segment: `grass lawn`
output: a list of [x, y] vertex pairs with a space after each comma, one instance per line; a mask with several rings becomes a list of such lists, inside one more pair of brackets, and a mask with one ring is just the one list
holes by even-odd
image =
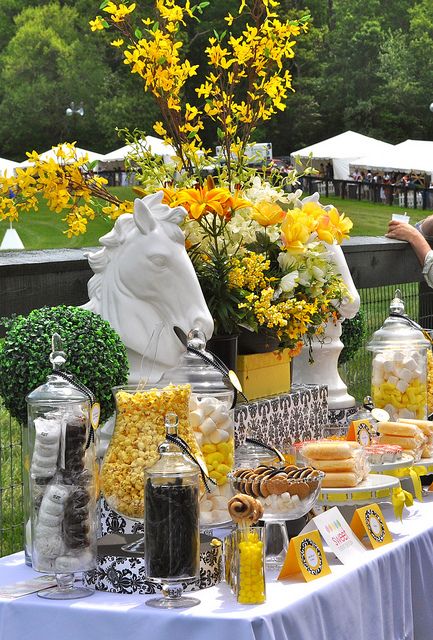
[[[351, 232], [351, 236], [382, 236], [387, 232], [388, 223], [391, 218], [392, 213], [402, 213], [403, 211], [400, 207], [370, 203], [366, 201], [349, 200], [334, 196], [328, 198], [322, 196], [320, 200], [322, 204], [334, 204], [341, 213], [345, 213], [353, 222], [354, 226]], [[428, 211], [410, 209], [407, 213], [410, 215], [410, 220], [412, 224], [424, 218], [432, 212]]]
[[[99, 238], [111, 229], [113, 222], [99, 216], [88, 224], [87, 234], [69, 239], [63, 232], [65, 228], [61, 215], [50, 212], [45, 205], [41, 204], [40, 211], [35, 213], [23, 214], [20, 221], [14, 225], [26, 249], [73, 248], [96, 246]], [[351, 218], [354, 224], [351, 236], [380, 236], [385, 234], [392, 212], [402, 211], [397, 207], [370, 203], [365, 201], [347, 200], [335, 196], [329, 198], [321, 197], [322, 204], [335, 204], [339, 210]], [[130, 187], [114, 187], [110, 189], [121, 199], [134, 199], [134, 193]], [[425, 217], [427, 213], [420, 210], [410, 210], [411, 222], [413, 223]], [[0, 220], [0, 243], [8, 226], [8, 222]]]
[[[67, 226], [62, 220], [62, 215], [52, 212], [42, 203], [38, 212], [22, 214], [20, 221], [13, 224], [27, 250], [57, 248], [78, 248], [98, 245], [98, 239], [112, 228], [114, 222], [105, 219], [101, 216], [97, 216], [94, 220], [89, 222], [87, 233], [70, 239], [63, 233]], [[110, 190], [121, 199], [134, 199], [134, 193], [130, 187], [114, 187]], [[9, 225], [7, 221], [0, 221], [0, 243], [3, 238], [5, 232]]]

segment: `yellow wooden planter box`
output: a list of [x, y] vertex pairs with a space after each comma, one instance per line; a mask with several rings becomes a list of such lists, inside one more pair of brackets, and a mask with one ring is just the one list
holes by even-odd
[[272, 352], [238, 356], [237, 361], [237, 374], [241, 383], [244, 393], [249, 400], [278, 394], [290, 391], [290, 362], [289, 349], [285, 349]]

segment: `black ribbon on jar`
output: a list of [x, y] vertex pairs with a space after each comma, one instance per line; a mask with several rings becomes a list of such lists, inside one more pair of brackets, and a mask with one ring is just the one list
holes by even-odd
[[231, 408], [235, 407], [237, 399], [238, 392], [247, 403], [248, 399], [243, 392], [240, 382], [235, 372], [227, 367], [226, 365], [217, 355], [210, 351], [208, 353], [212, 354], [212, 359], [201, 351], [187, 344], [187, 350], [195, 355], [199, 356], [203, 361], [212, 366], [223, 374], [223, 379], [229, 382], [234, 392], [234, 396]]
[[207, 492], [210, 493], [211, 489], [209, 486], [209, 482], [215, 486], [217, 483], [207, 474], [200, 463], [196, 458], [191, 451], [187, 442], [177, 435], [166, 434], [166, 439], [175, 444], [180, 448], [182, 452], [194, 462], [199, 468], [202, 480]]
[[248, 443], [257, 445], [275, 454], [281, 462], [285, 462], [285, 459], [282, 453], [276, 448], [266, 444], [258, 440], [253, 438], [247, 437], [245, 441]]
[[[72, 374], [58, 370], [54, 370], [53, 374], [62, 378], [66, 380], [74, 387], [78, 390], [82, 392], [88, 399], [92, 407], [96, 399], [92, 391], [82, 383], [74, 378], [73, 374]], [[94, 429], [91, 423], [89, 425], [89, 433], [85, 449], [86, 451], [90, 446], [93, 441], [94, 443]]]

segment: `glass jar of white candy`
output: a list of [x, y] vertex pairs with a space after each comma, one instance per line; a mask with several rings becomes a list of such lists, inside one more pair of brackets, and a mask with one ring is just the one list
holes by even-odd
[[373, 353], [372, 366], [372, 389], [371, 393], [375, 407], [385, 409], [392, 420], [405, 419], [425, 419], [427, 415], [427, 351], [430, 345], [419, 326], [406, 315], [400, 291], [396, 290], [394, 298], [390, 305], [390, 314], [380, 329], [374, 333], [366, 348]]
[[200, 503], [200, 525], [205, 528], [214, 526], [228, 521], [227, 503], [232, 494], [232, 490], [226, 474], [233, 470], [234, 462], [234, 426], [232, 409], [235, 397], [235, 392], [228, 376], [222, 369], [211, 353], [205, 350], [206, 340], [202, 331], [194, 329], [187, 337], [187, 352], [182, 358], [177, 367], [166, 372], [160, 383], [182, 384], [189, 383], [191, 387], [190, 412], [190, 422], [206, 463], [208, 473], [215, 485], [211, 493], [205, 494]]
[[30, 393], [26, 398], [28, 405], [28, 424], [24, 434], [25, 459], [28, 470], [28, 491], [30, 500], [32, 565], [36, 571], [56, 574], [57, 587], [39, 592], [40, 597], [55, 599], [65, 599], [85, 597], [94, 593], [90, 589], [75, 586], [75, 573], [96, 568], [96, 472], [94, 439], [90, 418], [92, 395], [90, 391], [61, 370], [66, 358], [61, 348], [60, 336], [54, 333], [50, 358], [54, 370], [45, 383]]

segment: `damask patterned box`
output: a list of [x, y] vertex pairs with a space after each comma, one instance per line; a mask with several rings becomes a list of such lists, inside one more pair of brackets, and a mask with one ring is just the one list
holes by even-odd
[[[114, 534], [104, 535], [98, 542], [97, 561], [97, 569], [87, 572], [82, 576], [85, 584], [99, 590], [114, 593], [138, 593], [149, 594], [156, 593], [161, 590], [161, 586], [148, 581], [145, 574], [144, 558], [140, 555], [132, 556], [122, 550], [122, 545], [136, 541], [140, 536], [136, 535]], [[222, 580], [222, 543], [217, 544], [208, 536], [202, 534], [200, 542], [200, 575], [196, 583], [183, 585], [185, 591], [194, 591], [216, 585]]]
[[235, 436], [236, 446], [242, 444], [247, 436], [256, 438], [266, 444], [273, 445], [284, 450], [291, 444], [298, 441], [311, 439], [320, 437], [324, 426], [328, 425], [328, 414], [327, 389], [326, 385], [294, 385], [291, 392], [259, 400], [245, 404], [238, 404], [235, 409]]

